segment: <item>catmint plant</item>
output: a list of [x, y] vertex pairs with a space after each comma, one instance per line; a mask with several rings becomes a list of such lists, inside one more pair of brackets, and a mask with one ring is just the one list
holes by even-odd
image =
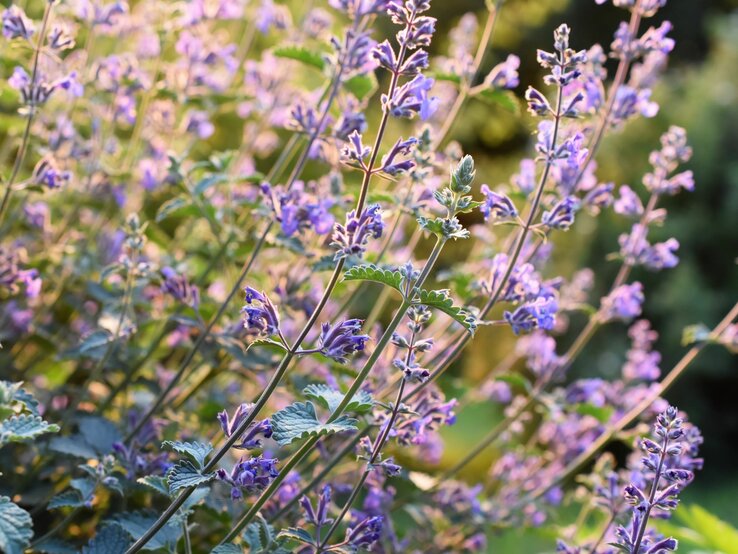
[[[546, 528], [540, 535], [558, 552], [667, 552], [679, 546], [655, 524], [676, 510], [680, 493], [702, 467], [700, 431], [667, 402], [669, 389], [708, 345], [738, 351], [738, 305], [713, 327], [698, 322], [684, 330], [685, 356], [672, 367], [659, 349], [671, 332], [652, 321], [651, 271], [665, 281], [689, 250], [688, 237], [664, 225], [669, 211], [692, 209], [672, 204], [672, 197], [695, 191], [700, 178], [686, 130], [657, 116], [663, 95], [654, 93], [675, 47], [670, 21], [650, 24], [666, 0], [600, 1], [590, 8], [627, 15], [600, 44], [582, 45], [583, 33], [558, 20], [548, 31], [554, 42], [532, 53], [498, 50], [495, 32], [529, 10], [493, 0], [451, 21], [438, 21], [456, 8], [436, 0], [324, 0], [296, 4], [266, 0], [193, 0], [182, 3], [115, 0], [31, 1], [2, 7], [4, 101], [9, 111], [0, 140], [0, 550], [10, 553], [263, 552], [485, 552], [499, 530]], [[648, 167], [639, 183], [600, 171], [623, 161], [605, 136], [629, 131], [635, 121], [663, 135], [652, 151], [632, 154]], [[475, 120], [517, 128], [512, 164], [474, 152]], [[607, 256], [597, 268], [578, 267], [577, 246], [605, 218]], [[456, 363], [474, 340], [483, 350], [471, 371]], [[469, 427], [469, 413], [484, 414]]]

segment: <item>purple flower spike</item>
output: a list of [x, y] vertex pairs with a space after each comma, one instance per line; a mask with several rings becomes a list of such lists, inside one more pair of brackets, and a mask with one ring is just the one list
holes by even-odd
[[518, 212], [511, 200], [506, 195], [497, 193], [493, 191], [484, 183], [481, 187], [481, 191], [485, 196], [485, 200], [480, 209], [483, 214], [486, 222], [491, 217], [495, 219], [502, 219], [513, 218], [517, 216]]
[[246, 460], [241, 459], [232, 469], [230, 474], [223, 469], [218, 469], [216, 473], [218, 479], [231, 485], [231, 498], [235, 500], [243, 498], [243, 493], [250, 495], [260, 493], [280, 474], [276, 467], [278, 460], [270, 458], [263, 458], [262, 455]]
[[178, 274], [175, 270], [170, 267], [165, 267], [160, 271], [165, 278], [161, 286], [162, 291], [167, 293], [177, 300], [184, 304], [196, 309], [199, 305], [200, 300], [199, 289], [194, 285], [188, 282], [187, 278], [183, 275]]
[[26, 15], [24, 11], [19, 7], [15, 5], [11, 5], [2, 13], [2, 33], [5, 38], [10, 39], [21, 38], [28, 41], [35, 31], [33, 23]]
[[643, 285], [639, 282], [633, 282], [635, 283], [622, 285], [614, 290], [607, 297], [603, 298], [601, 303], [600, 314], [604, 321], [609, 321], [617, 319], [628, 320], [638, 317], [641, 313], [641, 307], [644, 300]]
[[553, 229], [568, 230], [574, 221], [574, 215], [579, 206], [579, 200], [575, 197], [569, 196], [559, 202], [549, 211], [544, 212], [542, 219], [543, 224]]
[[352, 528], [347, 529], [345, 538], [345, 542], [357, 549], [368, 549], [378, 541], [381, 536], [383, 525], [383, 516], [374, 516], [362, 520], [359, 524]]
[[356, 352], [364, 350], [365, 344], [370, 338], [368, 335], [359, 335], [363, 321], [358, 319], [350, 319], [345, 321], [334, 327], [327, 323], [323, 323], [321, 333], [319, 338], [320, 346], [320, 352], [326, 356], [340, 363], [347, 363], [348, 357]]
[[537, 298], [535, 301], [522, 305], [512, 312], [508, 311], [504, 312], [504, 319], [511, 325], [513, 332], [517, 335], [524, 333], [528, 333], [537, 328], [548, 330], [552, 329], [555, 322], [555, 318], [558, 308], [558, 304], [555, 298], [552, 296], [547, 298], [541, 297]]
[[332, 246], [338, 249], [334, 257], [336, 260], [350, 256], [361, 256], [366, 250], [370, 238], [378, 239], [382, 236], [385, 226], [381, 216], [381, 208], [377, 203], [365, 209], [358, 218], [353, 210], [348, 213], [345, 225], [336, 224], [334, 229]]
[[518, 70], [520, 66], [520, 58], [513, 54], [509, 54], [505, 61], [495, 66], [484, 81], [491, 87], [499, 89], [511, 89], [516, 88], [519, 84], [519, 79]]
[[[270, 438], [272, 434], [271, 424], [269, 419], [265, 419], [257, 422], [253, 422], [246, 430], [242, 431], [240, 442], [236, 443], [233, 447], [239, 449], [249, 449], [261, 448], [261, 438]], [[218, 413], [217, 418], [226, 437], [231, 437], [238, 429], [254, 407], [254, 404], [242, 403], [234, 413], [230, 419], [226, 410]]]
[[246, 296], [245, 300], [247, 305], [243, 307], [241, 311], [245, 314], [244, 327], [250, 330], [254, 330], [259, 334], [265, 336], [275, 335], [280, 333], [280, 326], [278, 314], [275, 307], [267, 296], [262, 291], [261, 293], [251, 287], [245, 287]]

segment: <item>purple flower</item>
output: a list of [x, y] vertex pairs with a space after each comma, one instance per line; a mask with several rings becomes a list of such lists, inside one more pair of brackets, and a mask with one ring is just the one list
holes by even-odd
[[165, 267], [160, 271], [165, 278], [161, 286], [162, 290], [170, 295], [177, 300], [193, 308], [197, 309], [200, 300], [198, 287], [188, 282], [187, 278], [183, 275], [178, 274], [175, 270], [170, 267]]
[[619, 543], [631, 554], [646, 552], [656, 553], [676, 549], [677, 544], [674, 539], [664, 539], [647, 531], [650, 517], [667, 515], [677, 507], [678, 501], [677, 496], [694, 478], [694, 470], [702, 468], [702, 460], [695, 457], [702, 438], [698, 430], [685, 422], [679, 415], [676, 408], [670, 407], [658, 416], [651, 438], [643, 438], [640, 442], [640, 447], [644, 454], [640, 474], [634, 475], [637, 479], [624, 488], [624, 496], [627, 502], [633, 506], [630, 527], [618, 527], [616, 534]]
[[495, 66], [485, 79], [485, 83], [494, 88], [503, 89], [509, 89], [516, 88], [519, 84], [519, 79], [518, 70], [520, 66], [520, 60], [518, 56], [510, 53], [505, 61]]
[[415, 166], [415, 162], [411, 159], [395, 160], [399, 156], [407, 156], [410, 154], [412, 147], [418, 143], [418, 140], [412, 137], [403, 141], [402, 137], [398, 139], [388, 153], [382, 158], [380, 170], [390, 175], [394, 176], [408, 171]]
[[484, 183], [481, 187], [481, 193], [486, 196], [480, 210], [483, 214], [486, 222], [491, 216], [495, 219], [504, 219], [517, 217], [518, 212], [511, 200], [506, 195], [497, 193], [493, 191]]
[[630, 217], [638, 217], [642, 215], [644, 210], [644, 207], [638, 195], [627, 185], [620, 186], [619, 192], [620, 196], [614, 203], [614, 209], [616, 213]]
[[537, 328], [548, 330], [553, 328], [558, 305], [554, 296], [548, 297], [540, 297], [533, 301], [522, 305], [512, 312], [508, 311], [504, 311], [504, 319], [511, 325], [513, 332], [517, 335], [530, 332]]
[[579, 206], [579, 202], [577, 197], [569, 196], [558, 202], [550, 211], [544, 211], [542, 218], [542, 223], [552, 229], [568, 230], [574, 221], [574, 215]]
[[[250, 424], [247, 429], [242, 431], [238, 442], [233, 445], [233, 448], [240, 449], [249, 449], [261, 448], [261, 438], [270, 438], [272, 434], [271, 424], [269, 419], [265, 419]], [[227, 411], [218, 412], [217, 418], [226, 437], [231, 438], [254, 408], [253, 404], [242, 403], [235, 411], [232, 418], [229, 418]]]
[[201, 139], [206, 139], [213, 135], [215, 129], [214, 125], [210, 122], [208, 113], [200, 110], [191, 110], [187, 113], [186, 120], [186, 131], [194, 134]]
[[436, 97], [429, 97], [428, 94], [434, 84], [434, 80], [419, 74], [415, 78], [399, 87], [396, 88], [391, 98], [388, 98], [386, 94], [382, 94], [382, 103], [385, 109], [389, 111], [393, 116], [401, 118], [412, 118], [417, 113], [423, 121], [430, 118], [437, 109], [439, 104], [439, 99]]
[[258, 456], [245, 460], [241, 459], [232, 469], [230, 474], [223, 469], [217, 469], [216, 475], [218, 479], [231, 485], [231, 498], [235, 500], [243, 498], [243, 492], [249, 495], [260, 493], [280, 474], [276, 467], [278, 459], [265, 458]]
[[644, 300], [643, 285], [639, 282], [633, 282], [635, 283], [622, 285], [614, 290], [606, 297], [602, 299], [599, 313], [603, 321], [610, 321], [615, 319], [628, 320], [638, 317], [641, 313], [642, 304]]
[[350, 256], [360, 256], [364, 253], [371, 238], [377, 239], [381, 237], [385, 227], [381, 214], [381, 207], [377, 204], [366, 207], [358, 218], [353, 210], [347, 214], [345, 226], [336, 222], [331, 245], [338, 250], [334, 256], [336, 260]]
[[5, 38], [10, 39], [21, 38], [28, 41], [35, 31], [33, 23], [26, 15], [24, 11], [18, 6], [12, 5], [2, 12], [2, 33]]
[[340, 363], [345, 364], [348, 360], [348, 356], [352, 355], [356, 352], [364, 350], [365, 344], [370, 338], [368, 335], [362, 335], [358, 334], [361, 330], [363, 321], [358, 319], [350, 319], [342, 322], [334, 327], [329, 323], [323, 323], [321, 333], [319, 338], [320, 348], [320, 352], [326, 356]]
[[373, 545], [380, 539], [383, 526], [383, 516], [373, 516], [364, 519], [354, 526], [347, 529], [344, 541], [355, 549], [359, 549], [370, 550]]
[[633, 381], [637, 380], [646, 381], [655, 381], [660, 375], [660, 370], [659, 366], [661, 359], [661, 354], [653, 349], [653, 344], [658, 336], [656, 332], [651, 329], [648, 320], [639, 320], [630, 327], [628, 334], [632, 341], [632, 345], [626, 355], [627, 360], [623, 367], [623, 378], [628, 381]]
[[279, 317], [276, 309], [265, 293], [259, 292], [251, 287], [246, 287], [245, 290], [246, 295], [245, 300], [247, 304], [242, 308], [241, 312], [245, 314], [244, 325], [245, 328], [257, 332], [257, 334], [267, 336], [275, 335], [281, 333], [280, 328]]
[[334, 520], [327, 515], [331, 500], [331, 488], [328, 484], [322, 488], [318, 501], [317, 507], [314, 509], [312, 504], [307, 496], [303, 496], [299, 501], [300, 505], [303, 509], [305, 514], [305, 520], [319, 528], [325, 525], [331, 524]]

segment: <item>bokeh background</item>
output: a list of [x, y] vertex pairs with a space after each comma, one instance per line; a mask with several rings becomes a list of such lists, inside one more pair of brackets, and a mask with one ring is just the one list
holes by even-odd
[[[695, 154], [687, 167], [695, 172], [696, 192], [668, 199], [665, 205], [669, 212], [667, 222], [654, 238], [661, 240], [673, 236], [679, 240], [681, 262], [677, 268], [656, 274], [636, 270], [632, 278], [643, 281], [647, 295], [644, 313], [661, 335], [657, 345], [663, 356], [662, 371], [667, 372], [686, 350], [681, 344], [682, 328], [693, 323], [715, 324], [738, 298], [738, 119], [738, 2], [725, 0], [671, 0], [648, 25], [671, 20], [676, 44], [667, 73], [654, 94], [662, 109], [654, 119], [638, 121], [604, 140], [599, 158], [599, 180], [638, 185], [648, 166], [648, 153], [657, 147], [659, 135], [672, 124], [685, 127]], [[704, 432], [705, 469], [683, 496], [684, 504], [698, 503], [733, 525], [738, 525], [738, 510], [735, 499], [738, 494], [738, 362], [722, 349], [711, 348], [702, 353], [666, 398], [684, 410]], [[521, 90], [541, 80], [534, 49], [549, 44], [552, 30], [563, 21], [571, 25], [574, 48], [586, 48], [597, 41], [607, 47], [620, 20], [628, 14], [609, 5], [599, 6], [591, 0], [510, 0], [504, 4], [494, 37], [492, 53], [485, 59], [486, 71], [512, 51], [521, 57]], [[454, 136], [478, 162], [481, 181], [493, 185], [506, 180], [529, 145], [533, 122], [469, 102], [454, 127]], [[560, 238], [555, 263], [565, 275], [582, 266], [591, 267], [597, 276], [596, 293], [612, 281], [618, 265], [605, 257], [616, 249], [617, 235], [625, 230], [624, 222], [604, 213], [596, 225], [583, 217], [578, 221], [579, 231]], [[610, 325], [589, 344], [572, 369], [570, 377], [614, 377], [619, 370], [627, 347], [625, 325]], [[509, 337], [493, 328], [480, 331], [464, 358], [457, 363], [453, 374], [473, 379], [510, 350]], [[479, 416], [495, 417], [488, 406], [476, 406], [460, 414], [459, 423], [446, 433], [448, 458], [469, 450], [463, 445], [479, 434]], [[466, 11], [484, 11], [483, 0], [435, 1], [432, 11], [439, 20], [438, 37], [448, 36], [447, 32]], [[504, 551], [509, 537], [490, 544], [490, 551]], [[443, 53], [449, 45], [437, 40], [435, 50]], [[572, 321], [572, 334], [578, 332], [583, 322]], [[560, 343], [564, 349], [574, 337], [563, 336]], [[487, 467], [483, 460], [470, 473]]]

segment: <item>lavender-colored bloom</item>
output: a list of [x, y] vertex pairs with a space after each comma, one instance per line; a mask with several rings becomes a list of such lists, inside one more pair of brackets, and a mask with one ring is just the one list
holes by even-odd
[[512, 177], [512, 183], [522, 192], [527, 195], [535, 189], [536, 185], [536, 168], [534, 160], [530, 159], [523, 159], [520, 163], [520, 167], [519, 172]]
[[34, 203], [26, 203], [23, 207], [24, 214], [29, 225], [38, 229], [45, 230], [48, 226], [50, 218], [50, 211], [48, 205], [43, 202], [38, 202]]
[[388, 153], [382, 158], [380, 170], [390, 175], [395, 176], [407, 172], [415, 166], [415, 162], [410, 159], [395, 160], [399, 156], [408, 156], [415, 145], [418, 144], [418, 140], [412, 137], [403, 141], [402, 137], [398, 139]]
[[366, 168], [364, 161], [364, 159], [368, 157], [371, 152], [371, 148], [363, 144], [361, 135], [358, 130], [354, 130], [348, 137], [347, 142], [341, 151], [342, 162], [352, 165], [356, 165], [362, 169]]
[[317, 507], [314, 509], [312, 504], [307, 496], [303, 496], [299, 501], [301, 507], [303, 508], [306, 520], [318, 528], [331, 524], [334, 520], [328, 516], [328, 510], [330, 505], [332, 493], [330, 485], [327, 485], [322, 488], [318, 501]]
[[509, 54], [505, 61], [495, 66], [485, 79], [485, 83], [494, 88], [503, 89], [511, 89], [516, 88], [519, 84], [519, 79], [518, 70], [520, 66], [520, 58], [513, 54]]
[[67, 50], [73, 48], [76, 43], [74, 38], [69, 31], [67, 27], [62, 24], [58, 24], [53, 26], [48, 35], [48, 43], [50, 48], [59, 51]]
[[485, 195], [485, 199], [480, 209], [486, 221], [491, 217], [495, 219], [502, 219], [513, 218], [517, 216], [518, 212], [511, 200], [505, 195], [492, 191], [485, 183], [481, 187], [481, 193]]
[[279, 317], [276, 309], [265, 293], [257, 291], [251, 287], [246, 287], [245, 290], [246, 295], [245, 300], [247, 304], [242, 308], [241, 312], [245, 315], [244, 328], [255, 331], [260, 335], [268, 336], [275, 335], [280, 333], [280, 326]]
[[361, 335], [360, 333], [363, 321], [358, 319], [348, 319], [335, 326], [328, 323], [323, 323], [319, 339], [320, 347], [319, 351], [326, 356], [340, 363], [344, 364], [348, 362], [348, 357], [359, 351], [364, 351], [365, 343], [371, 338], [367, 335]]
[[574, 215], [579, 206], [579, 202], [576, 197], [570, 196], [560, 201], [550, 210], [544, 212], [541, 220], [543, 224], [552, 229], [568, 230], [574, 221]]
[[525, 100], [527, 101], [528, 111], [535, 116], [546, 116], [552, 112], [552, 109], [545, 95], [530, 85], [525, 92]]
[[676, 408], [670, 407], [657, 417], [652, 438], [641, 439], [640, 447], [644, 454], [639, 482], [634, 482], [625, 487], [624, 494], [626, 501], [633, 506], [630, 527], [619, 527], [616, 532], [619, 544], [623, 545], [629, 554], [639, 554], [645, 551], [656, 553], [666, 550], [675, 550], [677, 545], [675, 539], [666, 539], [646, 533], [650, 516], [666, 516], [677, 507], [678, 501], [677, 496], [694, 478], [694, 470], [702, 468], [702, 460], [695, 457], [702, 440], [698, 430], [685, 422], [679, 415]]
[[517, 335], [530, 332], [537, 328], [548, 330], [552, 329], [555, 322], [555, 318], [558, 308], [558, 304], [554, 296], [548, 297], [540, 297], [519, 307], [512, 312], [508, 311], [504, 311], [504, 319], [511, 325], [513, 332]]
[[616, 213], [630, 217], [639, 217], [643, 214], [644, 208], [643, 204], [637, 194], [627, 185], [622, 185], [619, 190], [619, 198], [614, 201], [614, 209]]
[[627, 360], [623, 367], [623, 378], [627, 381], [654, 381], [659, 378], [661, 372], [659, 366], [662, 357], [658, 351], [653, 350], [653, 344], [659, 335], [650, 328], [650, 323], [646, 320], [639, 320], [630, 327], [628, 334], [632, 341], [632, 345], [626, 355]]
[[617, 319], [628, 320], [638, 317], [641, 313], [641, 308], [644, 300], [643, 285], [639, 282], [633, 282], [635, 283], [622, 285], [614, 290], [606, 297], [602, 299], [599, 314], [603, 321], [609, 321]]
[[244, 491], [247, 495], [256, 494], [262, 492], [279, 474], [277, 467], [278, 459], [266, 458], [258, 456], [245, 460], [241, 459], [232, 469], [230, 474], [223, 469], [217, 469], [216, 474], [218, 479], [231, 485], [231, 498], [235, 500], [243, 498]]
[[288, 191], [281, 187], [273, 187], [267, 183], [263, 183], [260, 189], [281, 225], [282, 230], [285, 236], [289, 237], [305, 229], [312, 227], [317, 234], [327, 234], [333, 227], [334, 219], [329, 210], [333, 204], [333, 199], [329, 196], [310, 195], [305, 191], [303, 182], [297, 182]]
[[651, 90], [647, 89], [638, 90], [627, 85], [621, 85], [616, 92], [611, 116], [609, 121], [611, 125], [616, 126], [620, 125], [637, 114], [647, 118], [653, 117], [658, 113], [659, 107], [656, 103], [650, 100], [651, 94]]
[[380, 539], [382, 531], [384, 518], [381, 516], [372, 516], [361, 521], [356, 525], [347, 529], [344, 541], [355, 549], [359, 549], [370, 550], [373, 545]]
[[200, 299], [198, 287], [190, 283], [184, 275], [180, 275], [172, 267], [165, 267], [160, 271], [165, 278], [161, 286], [162, 290], [181, 302], [196, 309], [199, 305]]
[[12, 5], [2, 12], [2, 33], [5, 38], [10, 39], [21, 38], [28, 41], [35, 31], [33, 23], [26, 15], [22, 8], [16, 5]]
[[200, 110], [191, 110], [187, 113], [186, 120], [186, 131], [192, 133], [201, 139], [206, 139], [213, 135], [215, 127], [209, 119], [209, 115], [207, 112]]
[[353, 210], [346, 215], [346, 223], [342, 225], [336, 222], [331, 245], [338, 250], [334, 256], [336, 260], [350, 256], [360, 256], [364, 253], [371, 238], [377, 239], [381, 237], [385, 227], [381, 214], [381, 207], [377, 204], [366, 207], [358, 218]]
[[[272, 434], [271, 424], [269, 419], [264, 419], [259, 421], [253, 422], [243, 431], [242, 431], [238, 442], [233, 445], [233, 448], [242, 449], [251, 449], [260, 448], [262, 438], [270, 438]], [[237, 408], [232, 417], [229, 417], [227, 411], [218, 412], [217, 418], [226, 437], [230, 438], [238, 429], [253, 409], [255, 405], [243, 403]]]
[[393, 116], [403, 118], [412, 118], [417, 113], [422, 120], [426, 120], [432, 116], [438, 108], [439, 100], [437, 97], [430, 97], [428, 94], [434, 84], [434, 79], [425, 77], [419, 74], [410, 81], [396, 88], [391, 98], [388, 98], [386, 94], [382, 94], [382, 103], [385, 109], [389, 111]]
[[678, 258], [674, 253], [679, 247], [679, 243], [676, 239], [671, 238], [664, 242], [652, 245], [646, 240], [647, 228], [640, 224], [635, 224], [629, 234], [623, 234], [619, 236], [620, 254], [628, 264], [633, 265], [640, 264], [652, 270], [658, 270], [675, 267], [678, 263]]

